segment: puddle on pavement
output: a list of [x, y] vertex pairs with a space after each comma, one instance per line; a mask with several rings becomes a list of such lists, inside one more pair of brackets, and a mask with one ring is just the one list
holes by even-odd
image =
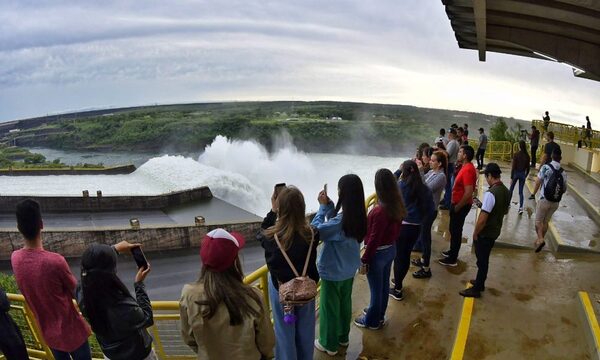
[[515, 299], [521, 302], [526, 302], [532, 299], [533, 297], [532, 295], [523, 293], [515, 293], [513, 292], [512, 294]]

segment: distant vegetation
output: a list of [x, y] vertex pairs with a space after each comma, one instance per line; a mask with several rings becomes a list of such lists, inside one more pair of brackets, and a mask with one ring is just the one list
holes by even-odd
[[103, 164], [78, 164], [75, 166], [70, 166], [63, 163], [58, 159], [56, 159], [49, 161], [41, 154], [31, 152], [27, 149], [14, 146], [8, 146], [4, 144], [0, 144], [0, 169], [6, 169], [8, 168], [19, 169], [77, 169], [104, 168]]
[[59, 149], [118, 150], [156, 151], [161, 150], [186, 151], [197, 151], [202, 149], [218, 135], [241, 139], [255, 139], [269, 148], [274, 147], [276, 135], [286, 132], [290, 134], [296, 146], [305, 151], [338, 152], [356, 151], [372, 154], [389, 154], [404, 151], [422, 142], [432, 142], [441, 127], [447, 128], [451, 123], [468, 123], [471, 136], [476, 137], [479, 126], [488, 129], [500, 118], [507, 126], [526, 125], [523, 121], [482, 114], [457, 111], [420, 108], [411, 106], [334, 102], [237, 102], [231, 103], [172, 105], [120, 110], [115, 113], [78, 118], [58, 119], [12, 135], [20, 146], [42, 146]]

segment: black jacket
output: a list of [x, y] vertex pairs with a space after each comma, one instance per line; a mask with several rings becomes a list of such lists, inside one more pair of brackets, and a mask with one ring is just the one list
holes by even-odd
[[[108, 315], [105, 321], [109, 323], [111, 331], [105, 334], [99, 333], [94, 329], [96, 337], [105, 356], [111, 360], [141, 360], [148, 356], [152, 348], [152, 338], [146, 329], [153, 325], [153, 314], [151, 304], [142, 281], [134, 284], [136, 299], [129, 297], [123, 299], [109, 309]], [[76, 293], [79, 306], [83, 314], [87, 317], [83, 303], [83, 294], [79, 285]]]
[[[257, 237], [265, 251], [265, 258], [267, 266], [271, 274], [273, 284], [276, 290], [279, 288], [279, 283], [284, 283], [296, 277], [295, 276], [274, 239], [265, 236], [262, 230], [258, 233]], [[297, 235], [289, 249], [285, 251], [300, 275], [302, 274], [309, 247], [309, 242]], [[307, 271], [307, 275], [317, 283], [319, 280], [319, 275], [316, 264], [317, 248], [319, 241], [319, 235], [317, 230], [314, 230], [315, 237]], [[264, 230], [274, 225], [277, 218], [276, 214], [271, 210], [264, 219], [261, 228]]]
[[25, 344], [19, 329], [16, 324], [8, 313], [10, 309], [10, 303], [6, 294], [2, 288], [0, 288], [0, 350], [6, 356], [8, 360], [22, 360], [29, 359], [27, 355]]

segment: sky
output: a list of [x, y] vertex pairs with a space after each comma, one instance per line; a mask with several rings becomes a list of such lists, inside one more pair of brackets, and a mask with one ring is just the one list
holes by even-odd
[[588, 114], [594, 128], [600, 128], [600, 83], [574, 77], [570, 68], [559, 63], [487, 52], [487, 62], [479, 62], [477, 51], [459, 49], [441, 0], [318, 1], [314, 0], [239, 1], [233, 0], [208, 1], [174, 0], [117, 1], [3, 0], [0, 4], [0, 121], [4, 121], [88, 109], [171, 103], [258, 100], [325, 100], [396, 104], [469, 111], [526, 119], [540, 119], [547, 109], [554, 121], [583, 125]]

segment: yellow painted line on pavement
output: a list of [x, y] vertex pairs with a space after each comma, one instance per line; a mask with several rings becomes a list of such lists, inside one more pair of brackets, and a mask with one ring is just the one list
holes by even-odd
[[579, 291], [578, 295], [583, 306], [586, 317], [587, 322], [591, 332], [593, 339], [595, 354], [597, 358], [600, 358], [600, 328], [588, 293], [584, 291]]
[[[551, 219], [548, 224], [548, 229], [555, 240], [559, 246], [564, 246], [564, 243], [552, 221]], [[530, 182], [526, 180], [525, 183], [530, 193], [533, 194], [534, 189]], [[536, 199], [536, 203], [537, 205], [537, 201]]]
[[[462, 360], [464, 355], [470, 324], [474, 302], [474, 298], [465, 297], [463, 303], [461, 315], [459, 322], [455, 339], [450, 358], [452, 360]], [[471, 287], [470, 283], [467, 283], [467, 288]]]

